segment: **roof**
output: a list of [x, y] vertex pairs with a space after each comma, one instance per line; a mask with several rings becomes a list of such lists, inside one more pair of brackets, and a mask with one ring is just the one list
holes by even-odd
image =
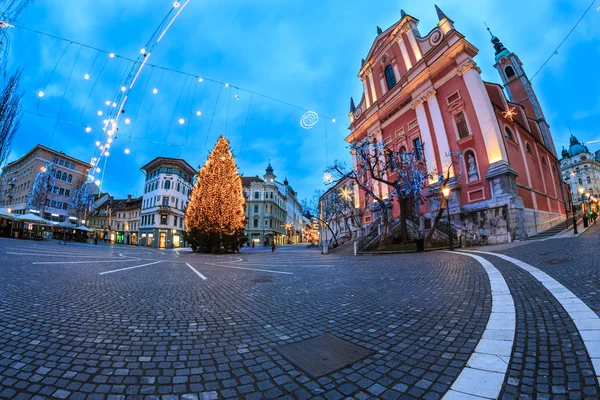
[[179, 164], [179, 165], [188, 170], [186, 171], [192, 175], [197, 174], [197, 170], [193, 167], [186, 161], [182, 159], [176, 158], [160, 157], [156, 157], [145, 165], [139, 169], [147, 171], [150, 169], [156, 168], [160, 165], [167, 163]]
[[253, 177], [247, 177], [241, 176], [242, 184], [242, 186], [249, 186], [254, 182], [262, 182], [264, 181], [257, 176]]
[[69, 160], [86, 166], [88, 169], [92, 167], [89, 163], [67, 155], [63, 152], [55, 150], [37, 143], [37, 145], [35, 146], [25, 154], [16, 160], [6, 165], [5, 168], [9, 167], [20, 162], [34, 152], [39, 149], [48, 151], [54, 153], [59, 156]]

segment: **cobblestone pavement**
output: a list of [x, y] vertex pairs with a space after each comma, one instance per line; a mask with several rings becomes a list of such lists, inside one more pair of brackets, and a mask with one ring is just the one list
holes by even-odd
[[[213, 256], [121, 246], [58, 245], [53, 242], [37, 243], [0, 239], [0, 398], [141, 399], [206, 399], [229, 398], [266, 399], [416, 398], [435, 399], [443, 397], [461, 374], [483, 335], [493, 306], [489, 277], [478, 261], [461, 254], [433, 253], [370, 257], [323, 255], [303, 247], [283, 248], [273, 253], [256, 251], [239, 255]], [[516, 307], [516, 334], [504, 384], [496, 393], [503, 398], [598, 398], [598, 385], [590, 356], [562, 304], [526, 272], [497, 257], [484, 255], [505, 277]], [[374, 354], [317, 379], [279, 355], [278, 346], [314, 338], [326, 333], [371, 350]], [[541, 265], [545, 256], [526, 258], [524, 254], [557, 250], [558, 245], [587, 246], [597, 232], [592, 230], [576, 239], [540, 242], [502, 252], [545, 270], [591, 306], [600, 292], [597, 267], [572, 265], [563, 279]]]

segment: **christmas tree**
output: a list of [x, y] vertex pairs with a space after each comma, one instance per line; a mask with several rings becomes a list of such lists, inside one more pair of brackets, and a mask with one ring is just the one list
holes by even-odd
[[244, 235], [244, 228], [246, 220], [244, 214], [245, 200], [243, 196], [241, 179], [227, 140], [221, 135], [205, 163], [200, 170], [186, 210], [185, 218], [186, 232], [185, 237], [195, 251], [219, 253], [223, 251], [231, 252], [239, 250], [245, 240]]

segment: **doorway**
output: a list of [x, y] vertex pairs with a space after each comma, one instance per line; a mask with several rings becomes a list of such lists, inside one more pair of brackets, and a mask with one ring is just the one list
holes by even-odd
[[161, 232], [160, 235], [159, 244], [159, 248], [166, 248], [166, 232]]
[[147, 246], [150, 247], [152, 247], [153, 239], [153, 234], [148, 234], [148, 242]]

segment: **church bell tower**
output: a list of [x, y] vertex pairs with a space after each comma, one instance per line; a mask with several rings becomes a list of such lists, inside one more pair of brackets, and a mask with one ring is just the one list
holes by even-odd
[[489, 28], [488, 28], [495, 51], [495, 67], [500, 75], [509, 100], [514, 103], [521, 105], [524, 108], [526, 116], [537, 123], [540, 129], [545, 146], [556, 156], [556, 151], [550, 131], [550, 129], [545, 119], [545, 117], [531, 83], [524, 71], [522, 63], [517, 55], [506, 49], [500, 40], [492, 34]]

